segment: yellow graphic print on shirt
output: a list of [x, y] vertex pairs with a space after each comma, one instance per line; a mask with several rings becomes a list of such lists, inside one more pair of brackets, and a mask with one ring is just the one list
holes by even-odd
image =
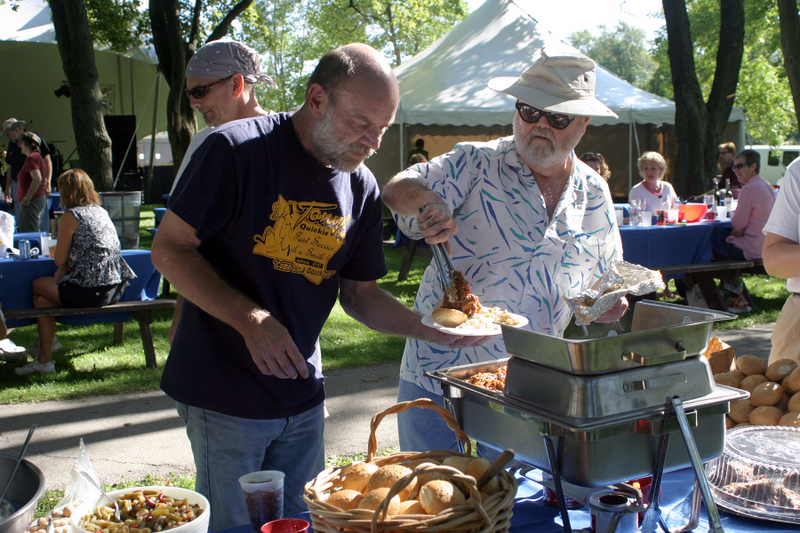
[[275, 225], [266, 228], [263, 234], [253, 236], [256, 243], [252, 252], [273, 259], [273, 267], [278, 270], [302, 275], [315, 284], [319, 285], [323, 279], [327, 279], [334, 275], [337, 271], [327, 269], [328, 263], [333, 256], [343, 245], [351, 215], [343, 217], [331, 214], [338, 206], [334, 204], [288, 201], [279, 195], [278, 200], [273, 204], [270, 219], [275, 221]]

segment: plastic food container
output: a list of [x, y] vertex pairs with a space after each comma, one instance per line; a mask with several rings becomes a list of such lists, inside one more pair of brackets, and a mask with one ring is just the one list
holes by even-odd
[[[159, 486], [146, 486], [144, 487], [134, 487], [108, 492], [108, 496], [117, 501], [122, 496], [136, 491], [153, 490], [177, 500], [186, 499], [188, 504], [198, 504], [203, 511], [201, 515], [190, 522], [168, 530], [172, 533], [207, 533], [209, 529], [210, 509], [210, 504], [206, 498], [197, 492], [177, 487]], [[79, 505], [75, 510], [70, 519], [73, 533], [91, 533], [81, 527], [86, 515], [92, 513], [96, 506], [104, 506], [111, 503], [103, 496], [98, 494], [98, 498]]]
[[800, 456], [797, 452], [800, 448], [800, 428], [775, 426], [748, 426], [729, 430], [723, 455], [706, 465], [706, 472], [714, 499], [719, 507], [730, 512], [748, 517], [795, 524], [800, 524]]

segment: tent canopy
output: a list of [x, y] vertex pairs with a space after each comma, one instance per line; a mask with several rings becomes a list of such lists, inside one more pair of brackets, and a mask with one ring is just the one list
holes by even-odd
[[[488, 81], [495, 76], [517, 76], [531, 65], [536, 52], [549, 42], [560, 42], [557, 38], [538, 23], [532, 14], [533, 0], [485, 0], [487, 1], [444, 36], [395, 70], [400, 86], [401, 101], [396, 122], [408, 124], [470, 126], [506, 125], [511, 123], [514, 110], [514, 97], [488, 89]], [[609, 117], [593, 117], [590, 125], [597, 126], [625, 123], [648, 124], [674, 124], [675, 106], [673, 102], [637, 88], [598, 65], [596, 94], [599, 99], [619, 115], [619, 120]], [[731, 121], [743, 119], [742, 109], [735, 108]]]

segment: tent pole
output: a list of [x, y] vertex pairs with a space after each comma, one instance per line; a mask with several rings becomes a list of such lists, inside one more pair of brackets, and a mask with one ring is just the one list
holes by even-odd
[[131, 114], [135, 116], [136, 114], [135, 78], [135, 63], [132, 58], [130, 61], [130, 72], [131, 94]]
[[117, 54], [117, 67], [119, 90], [119, 109], [121, 114], [124, 114], [124, 97], [122, 73], [121, 74], [122, 66], [122, 62], [121, 55]]
[[630, 193], [632, 186], [633, 152], [633, 124], [631, 121], [629, 124], [629, 160], [628, 183], [628, 193]]
[[152, 191], [152, 180], [155, 157], [158, 113], [160, 89], [161, 73], [160, 68], [157, 72], [156, 81], [156, 89], [154, 103], [153, 121], [152, 128], [150, 154], [150, 161], [145, 189], [145, 202], [149, 202]]
[[404, 147], [405, 129], [405, 125], [401, 118], [399, 125], [400, 131], [399, 140], [400, 144], [399, 155], [400, 160], [399, 163], [399, 168], [398, 172], [403, 170], [405, 167], [405, 158], [404, 156], [405, 152]]

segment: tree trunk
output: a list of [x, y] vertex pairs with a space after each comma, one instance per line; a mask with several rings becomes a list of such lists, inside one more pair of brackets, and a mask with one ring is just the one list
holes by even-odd
[[673, 182], [679, 195], [684, 196], [698, 195], [711, 188], [711, 180], [716, 173], [717, 149], [732, 109], [743, 53], [744, 29], [744, 15], [743, 0], [721, 0], [720, 43], [718, 49], [716, 70], [708, 103], [704, 102], [702, 92], [695, 70], [693, 42], [684, 0], [662, 0], [668, 35], [668, 51], [673, 82], [676, 110], [675, 124], [678, 148]]
[[85, 0], [53, 0], [49, 2], [52, 13], [56, 37], [65, 75], [71, 89], [70, 105], [77, 150], [82, 168], [91, 177], [97, 191], [109, 191], [113, 189], [111, 141], [104, 126], [102, 107], [103, 99], [96, 66], [93, 43], [89, 27]]
[[781, 40], [781, 46], [784, 59], [784, 63], [793, 98], [796, 116], [800, 124], [800, 18], [798, 14], [797, 0], [777, 0], [779, 12]]

